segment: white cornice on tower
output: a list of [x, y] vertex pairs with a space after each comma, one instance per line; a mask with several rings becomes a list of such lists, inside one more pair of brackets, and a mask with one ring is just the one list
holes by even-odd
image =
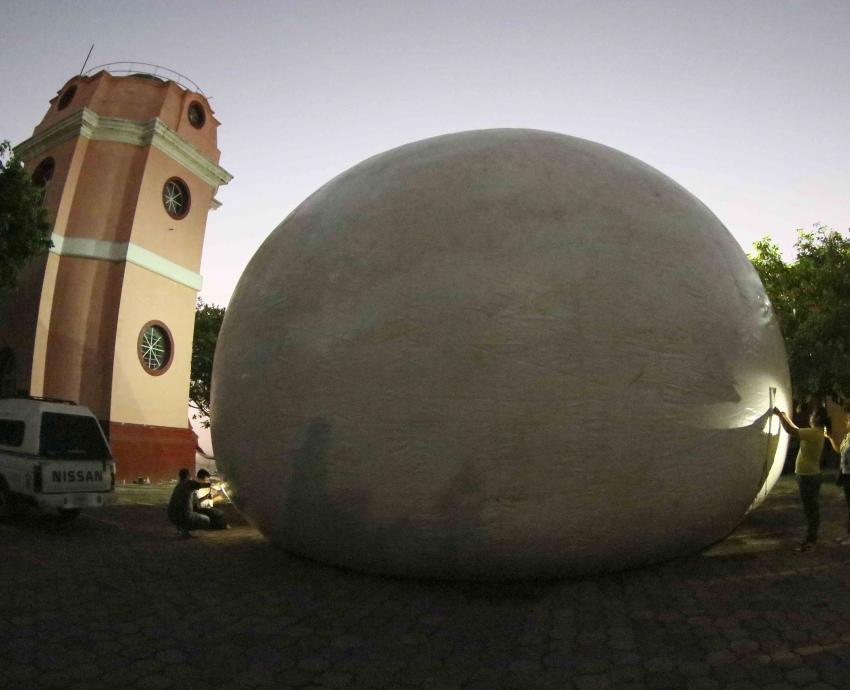
[[[33, 160], [59, 144], [78, 136], [94, 140], [120, 142], [142, 147], [153, 146], [215, 189], [229, 182], [233, 176], [220, 166], [207, 158], [195, 147], [157, 118], [142, 122], [122, 118], [102, 117], [88, 108], [83, 108], [14, 147], [16, 155], [25, 160]], [[221, 204], [214, 200], [213, 207], [217, 208]]]

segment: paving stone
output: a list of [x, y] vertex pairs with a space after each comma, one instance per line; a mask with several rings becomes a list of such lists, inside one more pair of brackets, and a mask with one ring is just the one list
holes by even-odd
[[574, 655], [570, 654], [565, 654], [558, 652], [550, 652], [544, 656], [542, 662], [544, 667], [549, 668], [572, 668], [576, 666], [576, 659]]
[[540, 661], [528, 659], [530, 660], [517, 660], [510, 662], [508, 669], [512, 672], [517, 673], [531, 673], [543, 670]]
[[741, 639], [730, 642], [730, 649], [732, 653], [740, 657], [759, 650], [759, 643], [750, 639]]
[[608, 645], [612, 650], [624, 651], [635, 649], [637, 645], [634, 639], [628, 638], [621, 638], [617, 637], [608, 640]]
[[664, 690], [678, 688], [682, 688], [683, 678], [677, 674], [666, 672], [649, 672], [644, 677], [644, 685], [648, 688]]
[[302, 687], [307, 685], [312, 682], [313, 674], [307, 672], [300, 669], [291, 669], [279, 673], [275, 676], [278, 683], [285, 687]]
[[454, 675], [447, 671], [438, 669], [439, 670], [427, 670], [404, 672], [397, 677], [396, 682], [400, 685], [404, 685], [414, 687], [419, 687], [438, 688], [447, 690], [460, 687], [459, 681]]
[[465, 690], [492, 690], [496, 686], [492, 683], [488, 681], [480, 680], [471, 680], [464, 686]]
[[355, 681], [355, 685], [367, 687], [384, 687], [392, 683], [394, 673], [380, 668], [374, 668], [371, 667], [357, 670], [354, 675]]
[[579, 645], [584, 646], [594, 646], [607, 643], [607, 634], [603, 631], [583, 632], [578, 633], [576, 640]]
[[786, 680], [797, 685], [805, 685], [817, 682], [819, 680], [819, 676], [818, 672], [810, 668], [799, 667], [797, 668], [786, 670], [784, 673]]
[[164, 665], [156, 659], [143, 659], [135, 661], [129, 664], [129, 669], [140, 678], [149, 675], [155, 675], [161, 672]]
[[633, 666], [640, 664], [642, 661], [642, 656], [636, 652], [627, 652], [623, 653], [618, 653], [613, 656], [612, 662], [616, 667]]
[[837, 688], [844, 688], [849, 686], [848, 679], [850, 676], [850, 665], [846, 664], [841, 667], [828, 668], [820, 670], [820, 675], [823, 682], [834, 686]]
[[674, 663], [672, 659], [661, 657], [654, 657], [644, 660], [643, 666], [647, 672], [654, 673], [668, 673], [674, 670]]
[[738, 681], [747, 681], [749, 678], [749, 673], [747, 668], [738, 664], [729, 664], [731, 665], [715, 666], [713, 669], [713, 676], [727, 684]]
[[704, 638], [701, 643], [702, 647], [708, 650], [716, 652], [726, 652], [730, 651], [730, 641], [724, 637], [715, 635]]
[[342, 673], [331, 671], [317, 675], [315, 679], [316, 683], [321, 686], [327, 688], [343, 688], [349, 686], [353, 680], [352, 674], [348, 673]]
[[806, 657], [806, 664], [820, 671], [826, 668], [840, 666], [843, 664], [847, 657], [843, 655], [839, 656], [825, 652], [809, 655], [811, 656]]
[[783, 682], [784, 676], [780, 668], [773, 666], [764, 666], [749, 668], [749, 677], [759, 686], [771, 685]]
[[299, 668], [305, 671], [315, 673], [325, 671], [330, 668], [331, 664], [325, 657], [313, 657], [302, 659], [298, 664]]
[[677, 664], [677, 671], [683, 676], [690, 678], [702, 677], [710, 675], [711, 669], [709, 664], [699, 661], [682, 661]]
[[637, 683], [641, 682], [645, 672], [640, 666], [622, 666], [613, 669], [610, 673], [606, 674], [614, 684], [618, 687], [622, 684]]
[[695, 678], [689, 678], [686, 683], [685, 687], [689, 690], [717, 690], [722, 687], [720, 682], [714, 678], [704, 677], [699, 677]]
[[598, 674], [596, 675], [584, 675], [578, 676], [573, 679], [574, 686], [579, 690], [604, 690], [613, 686], [612, 681], [604, 675]]
[[46, 688], [62, 688], [66, 687], [73, 682], [72, 676], [64, 670], [55, 670], [41, 673], [37, 676], [37, 685]]
[[581, 675], [586, 676], [595, 676], [607, 673], [612, 669], [612, 664], [605, 659], [582, 657], [577, 660], [576, 667], [576, 672]]
[[158, 674], [143, 677], [137, 682], [135, 687], [139, 688], [141, 690], [164, 690], [174, 686], [174, 680], [166, 675]]
[[571, 690], [576, 687], [573, 682], [573, 674], [569, 671], [558, 669], [550, 669], [539, 675], [538, 686], [539, 690]]
[[228, 681], [231, 686], [242, 688], [269, 688], [276, 687], [273, 677], [265, 673], [261, 673], [254, 670], [248, 670], [237, 673]]
[[706, 662], [713, 666], [725, 666], [734, 663], [738, 658], [736, 654], [731, 651], [718, 651], [710, 653], [706, 657]]
[[164, 664], [180, 664], [187, 661], [187, 657], [185, 653], [177, 649], [167, 649], [157, 652], [155, 659]]

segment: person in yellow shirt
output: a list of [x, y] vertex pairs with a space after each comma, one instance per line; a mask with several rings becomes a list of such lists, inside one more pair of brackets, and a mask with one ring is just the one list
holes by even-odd
[[800, 497], [806, 519], [807, 529], [805, 541], [798, 547], [802, 551], [808, 551], [814, 548], [817, 542], [819, 523], [819, 494], [821, 482], [820, 469], [821, 454], [827, 437], [827, 428], [830, 419], [824, 407], [817, 407], [810, 416], [810, 427], [799, 428], [793, 423], [786, 413], [774, 407], [772, 412], [778, 416], [782, 426], [788, 434], [799, 439], [800, 445], [795, 464], [795, 473], [798, 483]]

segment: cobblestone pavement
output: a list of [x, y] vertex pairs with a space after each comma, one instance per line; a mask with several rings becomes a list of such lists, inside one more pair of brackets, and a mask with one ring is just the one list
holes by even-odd
[[0, 526], [0, 688], [119, 688], [304, 687], [341, 688], [850, 688], [850, 547], [833, 542], [845, 532], [846, 508], [835, 487], [824, 483], [822, 544], [810, 554], [793, 551], [801, 533], [802, 516], [792, 479], [783, 479], [765, 503], [728, 539], [702, 554], [632, 571], [561, 581], [489, 585], [410, 581], [362, 575], [295, 558], [274, 547], [234, 514], [235, 528], [182, 541], [163, 519], [168, 487], [119, 488], [116, 503], [64, 525], [40, 514]]

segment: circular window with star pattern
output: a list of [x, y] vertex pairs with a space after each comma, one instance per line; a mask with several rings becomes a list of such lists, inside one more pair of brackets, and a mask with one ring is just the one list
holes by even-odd
[[188, 187], [184, 181], [177, 177], [173, 177], [165, 182], [162, 193], [162, 200], [165, 210], [171, 218], [178, 220], [184, 218], [188, 214], [190, 206], [190, 196]]
[[150, 321], [143, 326], [138, 337], [137, 350], [138, 356], [143, 368], [151, 375], [157, 376], [166, 372], [171, 365], [173, 353], [173, 342], [169, 329], [160, 321]]

